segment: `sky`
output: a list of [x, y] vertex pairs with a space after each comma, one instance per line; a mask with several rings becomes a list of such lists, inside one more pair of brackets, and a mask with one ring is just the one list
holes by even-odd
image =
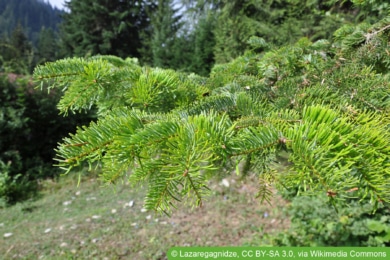
[[66, 0], [45, 0], [48, 2], [54, 7], [57, 7], [58, 9], [62, 9], [64, 8], [63, 5], [65, 1]]

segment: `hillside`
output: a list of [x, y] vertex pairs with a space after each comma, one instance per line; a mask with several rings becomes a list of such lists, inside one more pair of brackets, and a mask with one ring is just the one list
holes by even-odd
[[30, 41], [32, 41], [34, 45], [37, 43], [39, 34], [42, 28], [50, 28], [56, 31], [58, 30], [57, 26], [61, 20], [61, 15], [62, 11], [41, 0], [20, 0], [16, 1], [0, 0], [0, 37], [9, 36], [19, 23], [21, 24]]

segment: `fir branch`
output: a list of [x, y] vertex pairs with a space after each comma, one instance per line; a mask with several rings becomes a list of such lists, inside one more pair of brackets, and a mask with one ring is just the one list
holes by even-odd
[[[68, 170], [84, 161], [91, 162], [101, 161], [103, 165], [102, 177], [109, 183], [128, 173], [132, 183], [148, 182], [149, 189], [145, 202], [147, 208], [169, 212], [174, 203], [188, 196], [201, 203], [208, 192], [206, 184], [212, 173], [223, 165], [227, 167], [233, 157], [239, 161], [247, 158], [248, 168], [260, 174], [258, 195], [266, 201], [272, 196], [269, 186], [274, 183], [290, 186], [299, 186], [310, 192], [323, 191], [332, 199], [340, 199], [350, 196], [350, 191], [355, 190], [360, 199], [367, 197], [377, 202], [390, 200], [390, 133], [389, 128], [390, 90], [388, 86], [390, 59], [386, 48], [388, 40], [388, 22], [385, 18], [379, 25], [362, 24], [357, 26], [347, 25], [335, 32], [335, 41], [332, 45], [325, 42], [312, 43], [307, 39], [303, 39], [294, 44], [259, 54], [249, 52], [229, 63], [216, 65], [207, 79], [170, 70], [141, 67], [133, 60], [124, 60], [110, 56], [101, 56], [88, 59], [66, 59], [40, 66], [34, 72], [35, 79], [54, 83], [49, 87], [60, 86], [65, 93], [59, 104], [62, 111], [86, 109], [96, 106], [98, 110], [98, 121], [78, 130], [63, 141], [56, 150], [59, 166]], [[269, 172], [271, 162], [282, 149], [288, 152], [293, 172], [276, 174]]]

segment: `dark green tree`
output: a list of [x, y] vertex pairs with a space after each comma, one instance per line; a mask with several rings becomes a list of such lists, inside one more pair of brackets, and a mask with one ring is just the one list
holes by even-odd
[[215, 62], [214, 55], [214, 51], [215, 41], [214, 32], [216, 24], [216, 20], [211, 10], [200, 17], [193, 31], [192, 36], [194, 47], [193, 58], [191, 64], [190, 70], [200, 75], [207, 76]]
[[[16, 179], [23, 180], [27, 180], [22, 176], [23, 166], [23, 160], [19, 148], [26, 144], [26, 138], [29, 134], [29, 130], [27, 126], [29, 120], [24, 115], [26, 108], [26, 101], [21, 88], [16, 88], [10, 81], [9, 75], [1, 75], [0, 78], [0, 158], [0, 205], [10, 201], [15, 190], [15, 186], [14, 186]], [[22, 199], [26, 198], [23, 196], [18, 196]], [[25, 194], [29, 193], [27, 189]]]
[[133, 57], [140, 57], [140, 50], [143, 43], [150, 35], [146, 34], [150, 25], [151, 21], [148, 15], [154, 8], [153, 2], [142, 0], [129, 1], [115, 0], [72, 0], [65, 3], [69, 11], [63, 15], [63, 22], [61, 26], [61, 37], [65, 56], [82, 56], [98, 54], [110, 54], [122, 57], [132, 56]]
[[177, 14], [178, 10], [173, 7], [173, 0], [156, 0], [156, 8], [152, 14], [151, 12], [151, 17], [153, 32], [151, 40], [152, 60], [153, 60], [152, 65], [163, 68], [177, 68], [181, 65], [175, 64], [175, 56], [182, 55], [184, 54], [180, 52], [180, 47], [175, 44], [176, 40], [178, 36], [177, 34], [182, 24], [180, 20], [181, 20], [181, 16]]
[[214, 63], [213, 52], [213, 48], [215, 43], [214, 38], [213, 31], [215, 24], [215, 15], [212, 14], [212, 3], [208, 1], [175, 1], [173, 6], [173, 1], [159, 1], [159, 12], [155, 13], [153, 27], [154, 31], [152, 41], [154, 62], [150, 62], [155, 66], [170, 68], [182, 71], [191, 72], [206, 76], [209, 72]]
[[84, 113], [65, 118], [59, 114], [56, 105], [61, 96], [61, 92], [57, 91], [40, 91], [35, 89], [30, 76], [23, 76], [10, 73], [0, 75], [0, 191], [0, 207], [3, 205], [2, 200], [10, 204], [30, 198], [37, 192], [37, 180], [47, 178], [53, 178], [57, 177], [59, 173], [52, 165], [54, 164], [53, 157], [55, 153], [54, 149], [58, 141], [74, 129], [78, 125], [87, 124], [91, 119], [94, 113]]
[[55, 33], [51, 28], [45, 28], [43, 27], [40, 33], [37, 48], [36, 59], [37, 59], [36, 63], [41, 64], [50, 61], [54, 61], [57, 59], [58, 55], [58, 51], [59, 47], [58, 38]]
[[32, 71], [33, 61], [33, 49], [30, 42], [25, 33], [20, 23], [13, 31], [9, 39], [5, 38], [1, 39], [1, 61], [2, 71], [12, 72], [20, 74], [27, 74]]
[[30, 53], [32, 49], [31, 45], [27, 37], [21, 24], [18, 24], [18, 25], [12, 33], [11, 36], [10, 40], [10, 44], [17, 50], [17, 54], [18, 58], [27, 57]]

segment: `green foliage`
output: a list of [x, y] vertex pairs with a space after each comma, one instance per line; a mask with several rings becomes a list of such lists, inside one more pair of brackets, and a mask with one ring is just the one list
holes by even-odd
[[1, 49], [0, 58], [0, 71], [5, 72], [10, 72], [22, 74], [28, 74], [31, 70], [32, 65], [33, 61], [33, 50], [31, 45], [21, 25], [19, 24], [12, 32], [10, 39], [2, 39], [0, 43], [0, 51]]
[[334, 31], [342, 25], [346, 23], [353, 24], [365, 19], [369, 22], [375, 21], [380, 14], [372, 12], [370, 8], [361, 9], [353, 8], [352, 1], [339, 1], [331, 0], [327, 1], [277, 0], [246, 0], [244, 1], [221, 1], [222, 6], [217, 17], [217, 25], [214, 31], [216, 41], [214, 54], [217, 63], [229, 62], [233, 59], [243, 54], [249, 47], [248, 40], [253, 36], [261, 37], [267, 42], [272, 45], [280, 46], [290, 43], [292, 44], [302, 37], [306, 37], [313, 41], [321, 39], [326, 39], [330, 40]]
[[[36, 68], [36, 74], [41, 74], [40, 79], [54, 79], [55, 83], [67, 90], [57, 107], [64, 113], [68, 113], [69, 110], [78, 110], [89, 109], [96, 104], [98, 109], [98, 113], [102, 115], [114, 108], [129, 106], [136, 107], [148, 111], [168, 111], [174, 107], [176, 103], [186, 103], [191, 102], [189, 94], [196, 89], [187, 91], [191, 85], [187, 80], [172, 70], [152, 69], [146, 67], [142, 68], [131, 59], [123, 60], [109, 56], [102, 56], [89, 59], [83, 59], [77, 58], [61, 60], [55, 63], [48, 64], [44, 67], [40, 67]], [[116, 84], [114, 89], [111, 84]], [[83, 92], [78, 92], [81, 87]], [[85, 82], [90, 83], [85, 86]]]
[[[26, 99], [23, 90], [17, 88], [8, 82], [9, 78], [2, 76], [0, 99], [1, 100], [0, 121], [0, 134], [2, 138], [0, 140], [0, 198], [2, 206], [20, 200], [24, 200], [34, 195], [36, 188], [36, 183], [28, 182], [28, 174], [20, 174], [25, 170], [27, 162], [23, 162], [23, 156], [24, 152], [22, 146], [28, 141], [24, 138], [30, 135], [28, 127], [29, 119], [25, 116], [26, 110]], [[40, 168], [39, 161], [35, 169]], [[34, 169], [30, 169], [31, 173]]]
[[203, 15], [205, 16], [199, 18], [198, 22], [193, 34], [194, 53], [189, 71], [192, 71], [200, 75], [207, 76], [215, 62], [214, 53], [215, 39], [213, 31], [216, 25], [216, 20], [214, 15], [210, 12]]
[[[52, 80], [52, 87], [60, 87], [65, 93], [58, 106], [62, 113], [96, 106], [99, 112], [98, 121], [79, 129], [76, 133], [65, 139], [57, 148], [58, 165], [68, 171], [84, 162], [103, 162], [102, 178], [108, 182], [114, 182], [123, 175], [128, 175], [133, 184], [139, 186], [145, 183], [149, 188], [145, 203], [147, 208], [168, 212], [176, 201], [185, 200], [200, 205], [207, 192], [207, 180], [213, 176], [226, 174], [242, 161], [246, 162], [245, 170], [258, 174], [260, 179], [259, 196], [267, 201], [272, 194], [268, 188], [272, 182], [288, 188], [297, 188], [300, 192], [319, 193], [333, 203], [349, 202], [351, 197], [369, 201], [377, 208], [390, 200], [390, 157], [389, 104], [390, 90], [388, 82], [389, 76], [382, 66], [387, 66], [386, 50], [380, 45], [372, 46], [376, 60], [370, 59], [371, 54], [361, 55], [362, 51], [370, 45], [370, 41], [364, 42], [358, 37], [352, 45], [339, 44], [348, 38], [350, 34], [337, 32], [335, 45], [326, 40], [312, 42], [305, 37], [294, 44], [278, 48], [267, 46], [268, 52], [259, 54], [253, 50], [227, 64], [220, 64], [214, 67], [208, 79], [159, 68], [141, 67], [134, 63], [112, 57], [101, 56], [85, 59], [66, 59], [38, 67], [35, 71], [35, 78], [42, 81]], [[376, 31], [372, 37], [381, 42], [388, 38], [387, 17], [371, 27], [357, 26], [366, 33]], [[288, 172], [274, 172], [271, 166], [285, 150], [291, 163]], [[251, 44], [266, 46], [265, 41], [252, 37]], [[228, 171], [215, 171], [223, 168]]]
[[359, 56], [362, 62], [368, 66], [374, 67], [376, 71], [386, 73], [390, 66], [390, 59], [388, 53], [388, 44], [384, 36], [389, 32], [390, 28], [389, 24], [390, 18], [387, 17], [371, 26], [365, 23], [355, 27], [347, 26], [348, 25], [342, 27], [335, 32], [335, 37], [336, 43], [342, 47], [342, 52], [339, 54], [346, 58], [353, 60], [355, 56]]
[[390, 231], [388, 223], [389, 216], [382, 216], [380, 220], [368, 220], [367, 222], [367, 226], [369, 230], [375, 232], [374, 235], [375, 233], [374, 239], [379, 243], [387, 244], [387, 246], [390, 242]]
[[12, 170], [11, 169], [11, 161], [7, 165], [2, 161], [0, 159], [0, 208], [6, 207], [8, 205], [13, 204], [17, 202], [27, 200], [37, 196], [38, 188], [38, 184], [26, 177], [23, 177], [21, 173], [14, 176], [10, 176], [9, 174]]
[[373, 17], [376, 17], [380, 19], [385, 17], [389, 14], [388, 13], [390, 6], [386, 1], [376, 0], [351, 0], [357, 7], [365, 11], [365, 17], [363, 17], [367, 20], [372, 20], [375, 22], [376, 19], [373, 19]]
[[37, 47], [37, 58], [36, 64], [43, 64], [46, 62], [55, 61], [59, 55], [59, 51], [58, 50], [59, 48], [58, 37], [53, 30], [49, 28], [47, 29], [43, 27], [39, 35], [39, 37]]
[[64, 12], [49, 5], [47, 1], [33, 0], [20, 0], [16, 1], [0, 0], [0, 27], [1, 37], [9, 36], [19, 25], [24, 28], [27, 38], [32, 42], [35, 47], [38, 42], [39, 36], [42, 27], [56, 31], [57, 31], [57, 26], [61, 19], [60, 15]]
[[20, 0], [16, 5], [15, 1], [8, 1], [0, 0], [0, 33], [0, 72], [9, 72], [26, 75], [31, 73], [36, 64], [42, 64], [47, 61], [55, 61], [60, 55], [58, 46], [57, 25], [60, 21], [60, 16], [61, 12], [57, 9], [53, 9], [49, 4], [36, 0]]
[[374, 206], [366, 201], [359, 203], [355, 201], [350, 201], [347, 208], [336, 204], [337, 213], [333, 206], [328, 204], [325, 199], [317, 196], [309, 197], [295, 197], [286, 210], [286, 217], [291, 218], [291, 226], [289, 230], [272, 237], [272, 244], [278, 246], [358, 246], [389, 246], [389, 208], [385, 205], [381, 205], [373, 215]]
[[9, 186], [10, 178], [8, 174], [9, 168], [9, 163], [8, 165], [6, 164], [2, 161], [0, 161], [0, 208], [4, 207], [6, 204], [6, 200], [5, 200], [7, 192], [7, 187]]
[[180, 61], [176, 60], [182, 55], [180, 46], [174, 46], [177, 41], [177, 33], [181, 26], [182, 28], [181, 16], [177, 14], [179, 10], [174, 8], [173, 0], [157, 0], [156, 3], [156, 9], [150, 15], [152, 19], [153, 34], [151, 40], [152, 62], [153, 66], [164, 68], [175, 68], [179, 66]]
[[139, 51], [142, 47], [142, 42], [149, 39], [150, 35], [149, 27], [150, 25], [150, 18], [147, 13], [154, 11], [154, 3], [149, 1], [144, 1], [140, 0], [134, 1], [123, 1], [117, 0], [113, 1], [99, 0], [73, 0], [66, 3], [69, 12], [63, 14], [63, 21], [60, 27], [64, 52], [66, 56], [89, 56], [99, 54], [106, 55], [110, 54], [122, 57], [132, 56], [133, 57], [140, 57]]
[[[191, 6], [192, 4], [196, 5], [201, 5], [200, 1], [197, 3], [186, 3], [168, 0], [154, 1], [155, 9], [148, 13], [151, 19], [150, 31], [142, 33], [146, 36], [141, 51], [141, 62], [148, 65], [163, 68], [168, 68], [180, 71], [189, 72], [193, 72], [203, 76], [207, 76], [214, 62], [214, 58], [213, 49], [215, 44], [213, 32], [215, 25], [215, 14], [208, 10], [204, 10], [196, 12], [197, 8]], [[149, 38], [146, 33], [151, 33]], [[185, 5], [184, 9], [180, 4]], [[192, 16], [196, 13], [196, 18]]]
[[91, 114], [87, 114], [83, 115], [64, 118], [58, 115], [58, 111], [55, 107], [60, 98], [59, 92], [52, 91], [48, 93], [34, 90], [29, 78], [24, 78], [21, 76], [13, 74], [1, 76], [0, 89], [0, 167], [1, 171], [0, 174], [0, 198], [7, 203], [11, 204], [23, 200], [27, 199], [35, 195], [37, 191], [37, 180], [58, 175], [58, 171], [51, 167], [53, 163], [54, 149], [58, 141], [64, 136], [73, 130], [76, 125], [91, 121]]

